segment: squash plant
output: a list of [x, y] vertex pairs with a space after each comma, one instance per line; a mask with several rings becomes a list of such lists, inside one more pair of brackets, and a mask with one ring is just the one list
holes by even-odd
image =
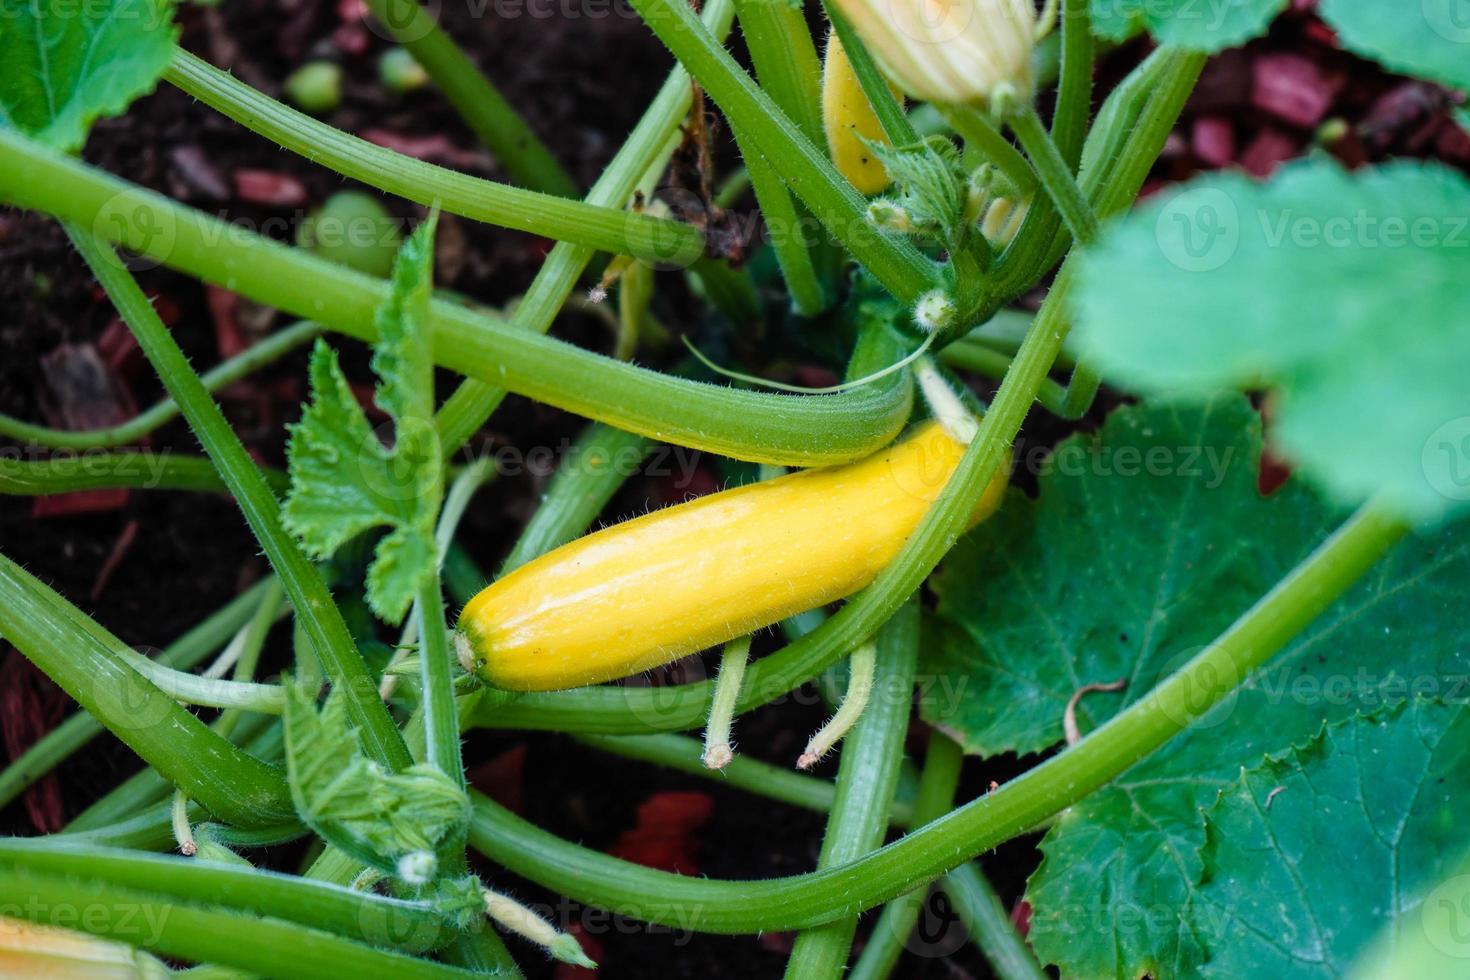
[[[1132, 207], [1208, 56], [1263, 34], [1286, 0], [1120, 4], [1089, 0], [963, 0], [946, 6], [831, 0], [820, 11], [779, 0], [632, 0], [677, 63], [622, 147], [583, 194], [510, 105], [415, 0], [367, 0], [372, 14], [401, 45], [392, 76], [431, 80], [516, 183], [480, 179], [378, 147], [280, 103], [185, 50], [164, 0], [101, 0], [83, 7], [3, 2], [0, 24], [0, 201], [57, 218], [158, 374], [170, 399], [116, 429], [76, 434], [0, 417], [6, 439], [90, 456], [0, 461], [0, 491], [21, 496], [121, 485], [230, 493], [274, 573], [148, 658], [17, 563], [0, 554], [0, 632], [82, 708], [0, 774], [1, 803], [108, 730], [146, 763], [56, 835], [0, 840], [0, 953], [19, 970], [104, 962], [117, 976], [513, 976], [540, 954], [590, 966], [578, 942], [508, 892], [501, 871], [642, 922], [725, 935], [796, 931], [787, 977], [889, 976], [937, 881], [999, 977], [1103, 977], [1452, 975], [1463, 971], [1470, 638], [1463, 623], [1470, 550], [1460, 519], [1470, 498], [1469, 181], [1445, 167], [1406, 160], [1353, 173], [1311, 158], [1260, 184], [1228, 173], [1187, 182]], [[461, 733], [475, 727], [565, 731], [588, 748], [725, 780], [751, 793], [829, 814], [815, 868], [783, 879], [714, 881], [645, 868], [557, 837], [467, 787]], [[266, 140], [427, 210], [382, 278], [258, 235], [85, 164], [78, 155], [96, 118], [120, 114], [160, 83], [177, 87]], [[785, 390], [744, 373], [718, 384], [631, 362], [655, 290], [683, 269], [732, 335], [765, 320], [820, 337], [849, 380], [827, 391]], [[495, 578], [466, 567], [457, 526], [495, 467], [459, 454], [510, 391], [591, 420], [578, 446], [588, 465], [563, 467]], [[727, 119], [771, 240], [768, 282], [733, 264], [710, 229], [648, 197], [705, 99]], [[239, 356], [198, 374], [148, 301], [120, 250], [302, 318]], [[1470, 85], [1462, 28], [1445, 5], [1322, 0], [1320, 13], [1354, 52], [1453, 88]], [[486, 312], [435, 290], [433, 238], [442, 212], [556, 241], [511, 312]], [[768, 480], [585, 536], [627, 471], [589, 461], [646, 454], [656, 441], [764, 465]], [[287, 473], [261, 468], [235, 436], [211, 392], [312, 339], [310, 400], [290, 435]], [[835, 781], [781, 770], [738, 753], [738, 720], [847, 660], [847, 695], [800, 759], [804, 768], [841, 741]], [[1030, 415], [1082, 419], [1104, 381], [1133, 399], [1040, 457], [1035, 492], [1006, 487], [1015, 439]], [[619, 295], [619, 359], [545, 335], [583, 280]], [[1029, 932], [1019, 936], [974, 859], [1007, 841], [1039, 833], [1043, 858], [1028, 880]], [[723, 642], [715, 678], [656, 690], [616, 680]], [[973, 799], [955, 800], [963, 754], [1020, 757], [1023, 774]], [[1111, 91], [1093, 92], [1097, 51], [1147, 32], [1152, 50]], [[336, 351], [370, 344], [383, 429], [355, 399]], [[293, 623], [295, 660], [284, 678], [256, 678], [267, 632], [282, 617]], [[180, 415], [201, 443], [202, 457], [126, 448]], [[257, 848], [306, 838], [321, 843], [299, 875], [262, 869]], [[361, 576], [376, 626], [348, 625], [335, 584]], [[1267, 447], [1294, 468], [1285, 487], [1263, 496], [1258, 465]], [[748, 634], [818, 606], [785, 624], [785, 646], [751, 660]], [[914, 703], [931, 730], [921, 759], [907, 760]], [[955, 373], [999, 381], [984, 405]], [[860, 914], [884, 908], [855, 957]], [[725, 45], [737, 22], [751, 70]], [[1040, 289], [1040, 310], [1022, 315], [1016, 300]], [[391, 631], [391, 657], [363, 655]], [[436, 365], [461, 379], [437, 392]]]

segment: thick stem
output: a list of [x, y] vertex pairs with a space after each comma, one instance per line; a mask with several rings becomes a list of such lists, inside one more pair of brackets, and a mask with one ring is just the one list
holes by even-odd
[[642, 18], [728, 115], [734, 127], [763, 147], [772, 165], [784, 175], [791, 189], [859, 262], [899, 300], [909, 305], [938, 284], [938, 268], [912, 245], [876, 231], [865, 219], [866, 201], [839, 174], [824, 152], [761, 90], [699, 21], [684, 0], [632, 0]]
[[253, 131], [317, 163], [403, 198], [490, 224], [656, 262], [688, 263], [703, 254], [703, 236], [691, 225], [605, 206], [575, 201], [477, 178], [412, 158], [348, 134], [269, 98], [189, 53], [179, 49], [165, 75], [170, 82]]
[[381, 701], [363, 660], [318, 570], [303, 554], [281, 524], [278, 502], [162, 320], [115, 253], [83, 230], [68, 227], [72, 240], [113, 302], [229, 488], [280, 579], [313, 646], [334, 684], [343, 690], [351, 720], [358, 727], [365, 752], [376, 761], [395, 769], [409, 765], [410, 759], [397, 727]]
[[[866, 709], [842, 749], [835, 796], [818, 859], [818, 869], [839, 866], [877, 848], [882, 843], [902, 761], [919, 647], [919, 611], [917, 601], [908, 602], [876, 636], [877, 669], [874, 686], [880, 694]], [[836, 980], [843, 975], [857, 925], [856, 914], [803, 931], [796, 939], [785, 973], [787, 980]]]
[[374, 16], [416, 60], [483, 144], [490, 149], [511, 178], [522, 186], [561, 197], [576, 197], [576, 184], [526, 122], [465, 54], [416, 0], [364, 0]]
[[1038, 116], [1033, 105], [1027, 103], [1016, 108], [1009, 118], [1010, 124], [1035, 167], [1041, 184], [1056, 206], [1076, 242], [1086, 246], [1095, 240], [1098, 230], [1098, 221], [1090, 203], [1078, 184], [1072, 170]]
[[[751, 461], [804, 466], [834, 464], [867, 455], [892, 439], [908, 416], [912, 394], [907, 378], [890, 377], [842, 394], [814, 397], [767, 394], [699, 383], [640, 368], [497, 322], [460, 306], [438, 301], [430, 305], [437, 363], [567, 410], [661, 439]], [[113, 237], [127, 247], [265, 303], [290, 310], [361, 339], [374, 341], [373, 312], [386, 291], [384, 283], [252, 234], [96, 171], [0, 128], [0, 199], [41, 210]], [[476, 423], [480, 392], [467, 398], [463, 420]]]

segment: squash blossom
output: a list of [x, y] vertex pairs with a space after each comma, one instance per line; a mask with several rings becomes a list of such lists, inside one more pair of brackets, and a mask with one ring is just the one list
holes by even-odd
[[909, 95], [926, 102], [984, 104], [1002, 88], [1011, 88], [1020, 98], [1029, 98], [1033, 86], [1031, 60], [1038, 30], [1036, 12], [1030, 0], [834, 0], [845, 15], [892, 80]]
[[[460, 614], [457, 644], [462, 666], [495, 687], [521, 691], [570, 688], [627, 677], [770, 625], [796, 613], [844, 598], [868, 585], [897, 554], [958, 465], [966, 448], [932, 421], [890, 448], [849, 465], [809, 470], [697, 498], [587, 535], [515, 570], [474, 597]], [[999, 473], [970, 517], [973, 524], [999, 506], [1008, 478]]]
[[86, 978], [90, 980], [166, 980], [172, 973], [161, 961], [146, 953], [121, 943], [83, 933], [0, 916], [0, 976], [8, 978]]

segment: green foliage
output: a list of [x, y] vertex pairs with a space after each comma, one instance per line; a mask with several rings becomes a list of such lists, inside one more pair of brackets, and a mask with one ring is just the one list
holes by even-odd
[[379, 337], [372, 364], [380, 380], [375, 403], [394, 420], [394, 442], [390, 450], [375, 433], [342, 372], [335, 353], [322, 340], [317, 342], [311, 361], [312, 400], [292, 432], [288, 452], [291, 491], [281, 514], [286, 525], [314, 557], [327, 557], [359, 533], [384, 524], [393, 530], [379, 543], [367, 577], [369, 605], [381, 619], [401, 622], [421, 584], [435, 574], [438, 559], [433, 530], [444, 488], [442, 453], [433, 421], [433, 368], [426, 320], [432, 288], [433, 215], [405, 243], [394, 266], [391, 290], [375, 317]]
[[1319, 6], [1319, 13], [1334, 29], [1345, 47], [1378, 61], [1392, 70], [1429, 79], [1457, 88], [1470, 88], [1470, 58], [1466, 55], [1470, 41], [1470, 21], [1466, 20], [1460, 0], [1421, 0], [1410, 8], [1376, 0], [1324, 0]]
[[[1369, 716], [1360, 715], [1330, 726], [1304, 746], [1292, 748], [1239, 774], [1206, 815], [1206, 839], [1201, 854], [1206, 870], [1189, 913], [1190, 923], [1206, 950], [1205, 976], [1223, 978], [1249, 976], [1340, 977], [1378, 930], [1396, 916], [1412, 915], [1429, 889], [1454, 868], [1465, 841], [1463, 815], [1470, 800], [1470, 713], [1463, 703], [1417, 700]], [[1429, 937], [1464, 944], [1450, 932]]]
[[[1086, 693], [1075, 711], [1083, 735], [1147, 693], [1247, 609], [1328, 534], [1342, 516], [1294, 481], [1264, 500], [1255, 489], [1261, 442], [1256, 414], [1240, 395], [1219, 394], [1198, 405], [1148, 405], [1117, 410], [1097, 436], [1074, 436], [1057, 447], [1034, 503], [1014, 491], [1002, 511], [962, 540], [934, 580], [941, 599], [927, 670], [953, 682], [932, 687], [923, 703], [924, 716], [982, 754], [1041, 751], [1060, 742], [1067, 703], [1084, 685], [1126, 682], [1121, 691]], [[1034, 947], [1073, 976], [1179, 975], [1195, 971], [1207, 955], [1188, 914], [1205, 874], [1203, 811], [1244, 767], [1311, 737], [1326, 722], [1419, 693], [1451, 695], [1470, 664], [1470, 639], [1455, 612], [1470, 581], [1470, 536], [1452, 528], [1431, 539], [1407, 541], [1262, 671], [1159, 753], [1063, 814], [1042, 844], [1045, 859], [1029, 885]], [[1197, 691], [1202, 705], [1223, 691], [1218, 687]]]
[[1213, 53], [1245, 42], [1264, 33], [1272, 21], [1287, 5], [1288, 0], [1120, 0], [1091, 0], [1091, 21], [1094, 32], [1102, 37], [1117, 41], [1125, 40], [1145, 28], [1159, 41], [1187, 49]]
[[82, 147], [91, 124], [98, 118], [120, 114], [137, 98], [151, 91], [172, 57], [178, 33], [172, 19], [173, 5], [165, 0], [107, 0], [71, 5], [28, 3], [17, 0], [0, 0], [0, 125], [20, 131], [61, 151], [77, 151]]
[[1269, 385], [1279, 391], [1272, 436], [1281, 451], [1340, 502], [1354, 503], [1379, 493], [1408, 518], [1434, 522], [1463, 509], [1470, 496], [1470, 403], [1464, 380], [1470, 373], [1470, 294], [1463, 287], [1470, 250], [1470, 180], [1441, 167], [1404, 162], [1352, 175], [1325, 161], [1290, 166], [1265, 186], [1238, 175], [1220, 175], [1193, 182], [1115, 222], [1084, 259], [1076, 302], [1078, 349], [1111, 379], [1140, 391], [1198, 396], [1220, 387]]
[[899, 191], [898, 197], [877, 199], [870, 206], [870, 214], [880, 226], [936, 243], [947, 249], [957, 249], [963, 246], [973, 228], [975, 217], [970, 205], [967, 173], [963, 166], [958, 148], [946, 136], [934, 135], [912, 145], [893, 147], [881, 142], [867, 141], [869, 148], [883, 164]]
[[318, 713], [310, 696], [297, 685], [288, 685], [285, 718], [285, 756], [293, 802], [302, 820], [328, 842], [366, 864], [418, 886], [434, 877], [436, 849], [441, 843], [465, 832], [471, 807], [467, 795], [443, 772], [429, 764], [417, 764], [395, 773], [361, 755], [355, 731], [348, 721], [345, 700], [334, 690]]

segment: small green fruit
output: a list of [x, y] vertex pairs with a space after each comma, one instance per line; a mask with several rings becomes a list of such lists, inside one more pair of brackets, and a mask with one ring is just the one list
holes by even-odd
[[301, 224], [296, 243], [322, 257], [373, 276], [387, 277], [403, 239], [397, 221], [390, 216], [376, 197], [360, 191], [341, 191], [333, 195]]
[[380, 79], [386, 88], [398, 94], [406, 94], [423, 88], [429, 81], [429, 75], [409, 51], [398, 46], [383, 52], [378, 64]]
[[325, 61], [314, 61], [300, 67], [286, 79], [284, 88], [288, 99], [304, 111], [318, 115], [333, 111], [341, 102], [342, 70], [337, 64]]

